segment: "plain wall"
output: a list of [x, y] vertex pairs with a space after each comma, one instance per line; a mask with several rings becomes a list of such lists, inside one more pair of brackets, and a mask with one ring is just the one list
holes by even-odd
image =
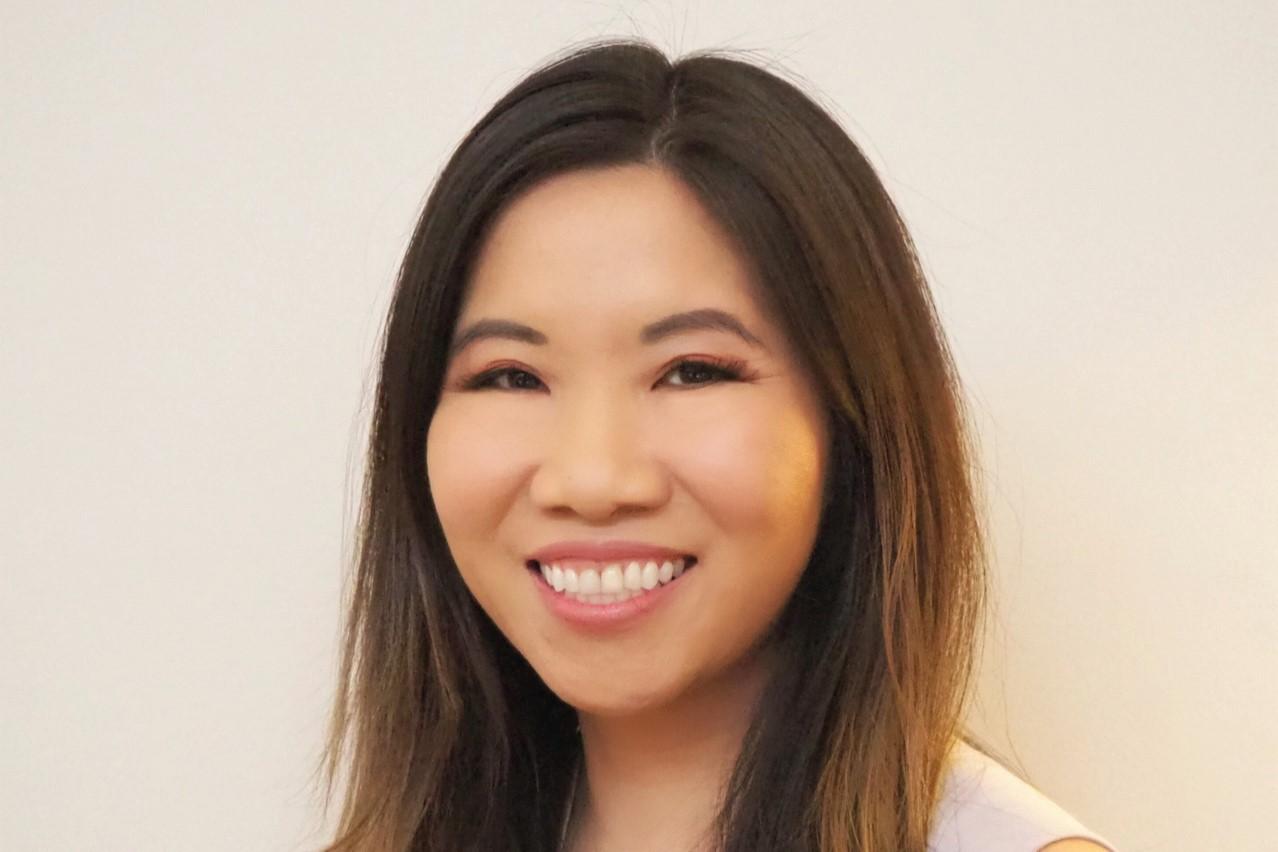
[[984, 3], [962, 10], [944, 4], [512, 2], [448, 4], [3, 3], [0, 15], [0, 577], [0, 848], [7, 850], [311, 850], [322, 838], [310, 778], [333, 691], [342, 590], [378, 329], [409, 232], [435, 174], [466, 130], [517, 78], [568, 43], [603, 35], [645, 35], [673, 53], [707, 47], [749, 48], [806, 79], [872, 159], [912, 227], [980, 427], [997, 596], [972, 721], [1050, 796], [1125, 850], [1272, 849], [1278, 707], [1274, 682], [1278, 339], [1276, 8], [1271, 2]]

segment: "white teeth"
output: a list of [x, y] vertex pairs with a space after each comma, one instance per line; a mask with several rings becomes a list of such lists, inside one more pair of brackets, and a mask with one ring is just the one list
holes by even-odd
[[632, 561], [627, 566], [624, 573], [624, 584], [626, 589], [633, 591], [638, 591], [642, 589], [642, 582], [641, 578], [642, 570], [640, 563], [636, 561]]
[[640, 594], [629, 590], [626, 590], [619, 594], [597, 594], [591, 595], [577, 594], [568, 596], [583, 603], [595, 605], [599, 605], [623, 602]]
[[617, 564], [609, 564], [602, 570], [600, 582], [601, 590], [604, 594], [612, 594], [614, 595], [623, 591], [624, 587], [623, 575], [621, 566]]
[[649, 561], [642, 570], [641, 581], [643, 590], [650, 590], [656, 587], [659, 583], [659, 573], [657, 563]]
[[664, 561], [659, 570], [659, 581], [663, 584], [669, 583], [673, 578], [674, 574], [673, 573], [674, 569], [673, 564], [669, 561]]
[[547, 583], [558, 592], [586, 604], [601, 605], [624, 601], [665, 584], [682, 575], [685, 569], [685, 560], [681, 558], [674, 560], [620, 563], [609, 563], [600, 569], [588, 568], [578, 571], [555, 564], [542, 564], [541, 571]]

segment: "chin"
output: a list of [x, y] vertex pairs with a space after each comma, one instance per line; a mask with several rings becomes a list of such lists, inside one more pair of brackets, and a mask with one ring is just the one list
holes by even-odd
[[669, 680], [647, 683], [635, 678], [616, 681], [602, 680], [596, 675], [588, 674], [584, 677], [558, 677], [541, 675], [548, 687], [562, 700], [580, 713], [603, 717], [621, 717], [633, 715], [659, 708], [674, 701], [680, 693], [678, 685]]

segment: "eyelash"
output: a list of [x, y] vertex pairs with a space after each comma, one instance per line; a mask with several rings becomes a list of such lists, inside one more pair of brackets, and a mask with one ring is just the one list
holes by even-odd
[[[710, 373], [721, 381], [742, 381], [748, 379], [745, 362], [738, 359], [685, 359], [676, 363], [665, 375], [669, 375], [682, 368], [695, 367]], [[487, 371], [465, 380], [461, 384], [462, 390], [480, 390], [491, 388], [498, 390], [530, 391], [526, 388], [495, 388], [493, 383], [498, 378], [513, 374], [522, 374], [532, 376], [530, 372], [518, 368], [506, 367]], [[691, 389], [719, 383], [715, 381], [706, 381], [678, 387], [682, 389]]]

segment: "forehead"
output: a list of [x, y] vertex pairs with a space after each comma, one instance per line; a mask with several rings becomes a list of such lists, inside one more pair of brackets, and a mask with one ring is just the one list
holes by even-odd
[[462, 321], [496, 313], [544, 316], [550, 321], [567, 311], [605, 324], [615, 318], [643, 322], [651, 313], [703, 307], [722, 307], [762, 324], [748, 262], [687, 186], [669, 173], [648, 166], [629, 165], [557, 175], [529, 189], [500, 213], [476, 259], [462, 311]]

